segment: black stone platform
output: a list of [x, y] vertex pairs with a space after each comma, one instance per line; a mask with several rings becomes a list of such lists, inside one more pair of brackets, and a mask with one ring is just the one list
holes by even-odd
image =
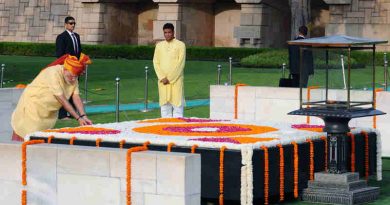
[[341, 174], [333, 174], [322, 172], [315, 174], [315, 181], [308, 181], [308, 188], [304, 189], [302, 197], [303, 201], [308, 201], [316, 203], [326, 203], [335, 204], [350, 205], [364, 203], [373, 201], [377, 199], [379, 195], [380, 191], [379, 187], [368, 187], [366, 180], [359, 180], [359, 174], [350, 172]]
[[[219, 157], [220, 153], [219, 149], [198, 147], [195, 152], [201, 154], [201, 197], [218, 205], [219, 189]], [[226, 150], [225, 154], [224, 185], [224, 193], [225, 205], [235, 205], [240, 204], [241, 174], [241, 151], [237, 150]], [[253, 153], [252, 161], [253, 167], [253, 204], [263, 204], [264, 200], [264, 150], [256, 149]], [[270, 203], [279, 203], [280, 186], [279, 159], [280, 154], [278, 147], [269, 147], [269, 199]], [[294, 153], [292, 145], [285, 145], [284, 148], [284, 182], [285, 200], [287, 201], [293, 198], [294, 184]], [[307, 188], [310, 172], [310, 148], [309, 143], [298, 144], [299, 168], [298, 190], [300, 195], [305, 188]], [[325, 170], [325, 145], [323, 140], [314, 140], [314, 172], [320, 172]], [[369, 132], [369, 175], [376, 175], [377, 145], [377, 137], [375, 132]], [[362, 178], [365, 174], [365, 153], [364, 149], [356, 149], [355, 154], [356, 161], [355, 166], [357, 172]], [[355, 135], [355, 147], [364, 147], [365, 143], [364, 135], [360, 133]], [[96, 142], [76, 139], [73, 145], [92, 146], [96, 146]], [[190, 152], [192, 148], [188, 147], [173, 146], [171, 152]], [[168, 146], [158, 145], [148, 145], [149, 150], [162, 151], [166, 151]], [[119, 143], [115, 142], [103, 142], [100, 143], [100, 147], [104, 147], [119, 148]], [[69, 144], [69, 139], [54, 138], [51, 143], [58, 144]], [[124, 149], [142, 145], [128, 142], [123, 145]], [[31, 137], [31, 140], [38, 139], [48, 140], [44, 137]], [[350, 140], [347, 144], [350, 145]]]

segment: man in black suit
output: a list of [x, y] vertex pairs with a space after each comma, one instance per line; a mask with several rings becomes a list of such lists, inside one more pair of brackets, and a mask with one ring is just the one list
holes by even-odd
[[[66, 54], [68, 54], [78, 57], [76, 58], [80, 58], [81, 51], [82, 51], [79, 34], [75, 33], [74, 31], [76, 23], [74, 18], [70, 16], [69, 16], [65, 18], [65, 31], [57, 36], [56, 41], [56, 57], [58, 58]], [[70, 117], [69, 113], [67, 113], [65, 109], [61, 108], [59, 111], [59, 115], [58, 118], [61, 119], [65, 119]], [[73, 106], [73, 103], [70, 98], [70, 102]]]
[[[300, 87], [300, 78], [302, 78], [302, 87], [307, 87], [309, 75], [310, 75], [314, 74], [313, 59], [313, 55], [311, 50], [303, 50], [303, 54], [302, 59], [303, 63], [302, 72], [302, 77], [300, 74], [300, 51], [299, 46], [294, 45], [290, 45], [289, 48], [289, 64], [290, 74], [292, 75], [293, 83], [293, 87]], [[308, 28], [306, 26], [302, 26], [299, 28], [299, 32], [298, 36], [293, 40], [298, 40], [307, 38], [306, 37], [308, 32]]]

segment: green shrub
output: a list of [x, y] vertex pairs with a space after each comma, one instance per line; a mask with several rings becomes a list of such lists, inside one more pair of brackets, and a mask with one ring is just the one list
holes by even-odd
[[[276, 49], [270, 50], [255, 54], [241, 59], [241, 66], [246, 67], [270, 68], [276, 68], [281, 67], [282, 63], [286, 63], [287, 68], [289, 65], [289, 58], [287, 49]], [[313, 53], [315, 69], [326, 69], [326, 61], [324, 51], [314, 51]], [[329, 59], [328, 63], [329, 69], [336, 69], [341, 67], [340, 54], [338, 51], [333, 53], [329, 54]], [[351, 68], [363, 68], [366, 64], [357, 61], [355, 58], [351, 58]], [[344, 58], [345, 62], [345, 68], [347, 68], [347, 63], [346, 58]]]
[[[94, 58], [115, 58], [138, 59], [152, 59], [154, 52], [154, 46], [117, 45], [85, 45], [83, 47], [83, 52]], [[242, 48], [233, 48], [211, 47], [187, 47], [187, 60], [225, 60], [227, 61], [230, 56], [235, 61], [252, 54], [269, 50], [270, 49]], [[0, 55], [13, 55], [36, 56], [55, 56], [55, 45], [51, 43], [32, 43], [10, 42], [0, 42]]]
[[279, 49], [275, 50], [270, 50], [255, 54], [241, 59], [240, 64], [244, 67], [254, 67], [269, 68], [273, 68], [280, 67], [284, 63], [288, 64], [288, 54], [287, 49]]

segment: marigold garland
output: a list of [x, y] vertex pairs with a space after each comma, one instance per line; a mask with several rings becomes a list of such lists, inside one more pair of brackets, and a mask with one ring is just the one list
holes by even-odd
[[27, 158], [27, 145], [29, 145], [45, 143], [45, 141], [43, 140], [32, 140], [23, 143], [21, 149], [22, 147], [22, 185], [25, 186], [27, 185], [27, 179], [26, 181], [27, 175], [27, 164], [26, 166]]
[[54, 140], [54, 136], [52, 135], [48, 137], [47, 143], [50, 144], [51, 144], [52, 140], [53, 138]]
[[127, 173], [126, 178], [127, 187], [126, 192], [126, 203], [127, 205], [131, 205], [131, 163], [132, 159], [131, 156], [133, 152], [136, 152], [143, 151], [147, 150], [147, 147], [143, 146], [136, 146], [138, 147], [133, 147], [127, 150], [127, 160], [126, 158], [127, 164], [126, 169]]
[[279, 179], [280, 183], [279, 184], [280, 189], [279, 192], [279, 200], [280, 202], [284, 201], [284, 166], [285, 168], [284, 161], [284, 149], [282, 145], [280, 144], [278, 144], [279, 152]]
[[219, 175], [220, 179], [219, 180], [219, 205], [223, 205], [224, 203], [224, 152], [226, 149], [225, 145], [220, 148], [220, 160]]
[[174, 142], [170, 142], [168, 145], [167, 150], [167, 152], [171, 152], [173, 146], [175, 146], [175, 143]]
[[191, 153], [195, 153], [196, 149], [197, 147], [198, 149], [198, 145], [196, 144], [194, 144], [191, 148]]
[[309, 180], [314, 180], [314, 145], [312, 140], [310, 139], [305, 140], [309, 143], [309, 159], [310, 161], [309, 166]]
[[74, 141], [77, 139], [74, 135], [73, 137], [71, 137], [69, 144], [72, 145], [74, 145]]
[[260, 147], [264, 150], [264, 204], [267, 205], [268, 205], [269, 195], [269, 157], [268, 148], [264, 145]]
[[27, 205], [27, 191], [26, 190], [22, 190], [21, 197], [21, 204], [23, 205]]
[[121, 132], [118, 130], [111, 129], [107, 128], [93, 127], [71, 127], [73, 128], [69, 128], [51, 129], [45, 130], [42, 132], [49, 132], [66, 133], [70, 133], [70, 134], [74, 133], [87, 134], [117, 134]]
[[[166, 135], [174, 137], [175, 136], [186, 136], [190, 137], [195, 136], [199, 136], [222, 137], [231, 136], [244, 135], [261, 134], [279, 130], [275, 128], [267, 126], [262, 126], [243, 124], [236, 124], [214, 123], [191, 123], [187, 124], [162, 124], [147, 126], [133, 128], [133, 131], [141, 133], [153, 134], [162, 135]], [[218, 128], [218, 131], [190, 131], [193, 129], [204, 128], [208, 128], [212, 127], [213, 128]], [[186, 129], [188, 131], [182, 131]]]
[[298, 198], [298, 183], [299, 177], [298, 179], [299, 171], [299, 165], [298, 150], [298, 146], [296, 142], [295, 141], [291, 142], [294, 148], [294, 198]]
[[365, 145], [365, 179], [368, 180], [369, 176], [369, 137], [367, 132], [363, 131], [362, 130], [361, 134], [364, 135]]
[[239, 83], [235, 85], [234, 103], [234, 119], [238, 119], [238, 87], [244, 86], [248, 86], [245, 84], [243, 84]]
[[[307, 102], [310, 102], [311, 98], [311, 90], [313, 89], [317, 89], [321, 86], [308, 86], [307, 91]], [[310, 116], [307, 116], [306, 123], [309, 124], [310, 124]], [[311, 107], [309, 106], [311, 105], [307, 105], [307, 108]]]
[[327, 171], [328, 161], [328, 145], [327, 138], [326, 136], [322, 136], [321, 139], [322, 140], [324, 141], [324, 158], [325, 156], [324, 162], [325, 160], [324, 165], [325, 171]]
[[351, 138], [351, 172], [355, 172], [356, 170], [356, 165], [355, 167], [356, 161], [356, 153], [355, 155], [356, 150], [354, 149], [356, 149], [355, 144], [355, 135], [349, 132], [349, 133], [346, 134]]
[[96, 147], [100, 147], [100, 143], [102, 142], [102, 138], [97, 138], [96, 141]]
[[150, 142], [151, 141], [147, 141], [143, 143], [144, 148], [145, 147], [149, 147], [147, 146], [151, 144]]
[[119, 148], [122, 149], [123, 149], [124, 143], [125, 145], [126, 139], [125, 141], [124, 139], [120, 141], [119, 144]]

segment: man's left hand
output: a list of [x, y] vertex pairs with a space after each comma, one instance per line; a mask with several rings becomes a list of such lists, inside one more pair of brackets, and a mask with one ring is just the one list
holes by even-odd
[[163, 78], [160, 82], [161, 82], [165, 85], [166, 85], [170, 83], [168, 79], [167, 78]]
[[80, 126], [88, 125], [92, 125], [93, 124], [91, 120], [87, 118], [89, 117], [86, 116], [84, 116], [78, 119], [78, 121]]

